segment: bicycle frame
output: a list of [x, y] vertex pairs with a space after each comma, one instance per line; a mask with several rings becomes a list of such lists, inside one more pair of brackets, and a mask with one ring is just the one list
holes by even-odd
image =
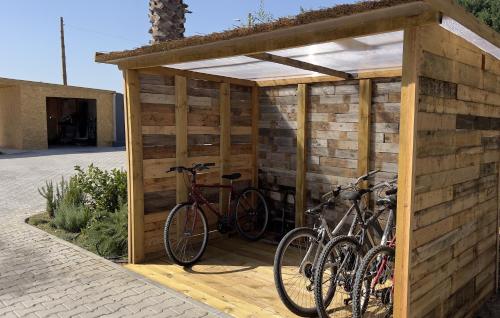
[[234, 190], [233, 184], [228, 185], [218, 184], [197, 184], [195, 179], [191, 183], [191, 189], [189, 197], [192, 199], [194, 199], [192, 203], [201, 206], [206, 206], [209, 210], [220, 218], [225, 216], [213, 207], [213, 203], [210, 203], [201, 192], [201, 189], [205, 188], [209, 188], [228, 189], [229, 191], [229, 196], [227, 204], [228, 208], [227, 216], [230, 214], [230, 204]]

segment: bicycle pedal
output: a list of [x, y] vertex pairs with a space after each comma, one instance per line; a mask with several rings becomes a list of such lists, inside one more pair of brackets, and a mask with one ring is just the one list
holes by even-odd
[[352, 300], [352, 298], [348, 298], [343, 300], [345, 306], [348, 306], [349, 304]]

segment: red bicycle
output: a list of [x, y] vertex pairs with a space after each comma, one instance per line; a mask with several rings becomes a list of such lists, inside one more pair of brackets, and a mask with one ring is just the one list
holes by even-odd
[[[216, 165], [212, 163], [205, 163], [203, 164], [196, 164], [189, 168], [181, 166], [170, 168], [169, 172], [186, 173], [190, 179], [190, 190], [188, 196], [188, 201], [179, 204], [172, 209], [166, 221], [164, 229], [164, 242], [166, 251], [171, 260], [179, 265], [186, 266], [192, 265], [200, 259], [206, 248], [208, 240], [209, 230], [204, 207], [217, 216], [217, 230], [221, 233], [228, 233], [236, 228], [240, 235], [247, 240], [254, 241], [262, 237], [266, 229], [269, 216], [268, 206], [264, 197], [259, 190], [249, 187], [237, 194], [232, 182], [242, 177], [240, 173], [235, 173], [221, 176], [222, 178], [230, 181], [230, 185], [218, 184], [199, 184], [196, 179], [198, 172], [208, 169]], [[203, 195], [202, 190], [208, 188], [225, 189], [229, 191], [229, 195], [227, 203], [227, 213], [223, 213]], [[233, 200], [234, 196], [238, 199]]]

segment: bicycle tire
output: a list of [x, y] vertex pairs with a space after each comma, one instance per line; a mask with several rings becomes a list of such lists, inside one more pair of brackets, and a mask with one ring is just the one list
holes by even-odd
[[303, 317], [313, 317], [317, 316], [316, 306], [314, 302], [314, 297], [312, 302], [313, 306], [309, 308], [303, 307], [295, 302], [286, 290], [282, 275], [282, 263], [285, 250], [293, 241], [302, 236], [307, 236], [314, 240], [317, 240], [317, 232], [312, 229], [303, 227], [301, 228], [296, 228], [285, 235], [280, 242], [277, 248], [275, 255], [273, 269], [275, 285], [282, 303], [294, 314]]
[[394, 258], [395, 256], [395, 249], [391, 247], [381, 245], [373, 248], [365, 255], [357, 272], [355, 281], [353, 289], [353, 318], [361, 318], [365, 314], [368, 304], [369, 299], [365, 296], [365, 300], [362, 304], [361, 301], [362, 285], [364, 281], [364, 277], [370, 263], [378, 254], [383, 253], [390, 256]]
[[[252, 187], [248, 187], [240, 193], [236, 202], [235, 211], [235, 222], [238, 233], [244, 238], [250, 241], [256, 241], [262, 237], [267, 227], [268, 222], [269, 218], [269, 209], [267, 203], [263, 194], [257, 189]], [[255, 192], [256, 196], [260, 199], [260, 204], [262, 204], [264, 211], [264, 219], [260, 229], [254, 236], [250, 234], [244, 230], [238, 221], [239, 219], [239, 211], [238, 206], [239, 208], [241, 201], [240, 201], [248, 192]]]
[[[357, 260], [362, 258], [361, 246], [355, 237], [345, 235], [341, 235], [336, 237], [332, 240], [326, 245], [321, 253], [316, 265], [314, 281], [315, 281], [314, 288], [314, 292], [317, 310], [317, 313], [320, 318], [325, 318], [329, 317], [327, 311], [327, 307], [330, 303], [323, 302], [323, 289], [322, 291], [323, 274], [326, 264], [330, 255], [334, 248], [338, 246], [342, 243], [346, 243], [351, 245], [354, 247], [354, 251], [357, 255], [356, 256]], [[334, 291], [333, 298], [337, 292], [337, 286], [335, 286]], [[354, 277], [348, 277], [354, 282]], [[337, 273], [338, 269], [334, 272]]]
[[203, 211], [200, 207], [196, 207], [196, 208], [200, 215], [204, 231], [203, 232], [203, 240], [199, 251], [192, 259], [187, 261], [179, 259], [175, 254], [172, 248], [171, 243], [169, 239], [169, 235], [172, 230], [171, 227], [173, 223], [175, 217], [178, 212], [183, 208], [188, 206], [192, 206], [192, 204], [187, 202], [179, 204], [171, 210], [167, 219], [165, 223], [164, 230], [164, 244], [166, 252], [169, 258], [175, 263], [182, 266], [191, 266], [199, 260], [203, 254], [206, 248], [208, 241], [208, 225], [206, 217]]

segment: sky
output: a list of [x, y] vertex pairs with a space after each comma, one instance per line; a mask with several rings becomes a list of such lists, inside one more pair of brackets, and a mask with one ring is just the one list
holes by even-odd
[[[59, 17], [65, 17], [65, 31], [68, 81], [69, 85], [106, 89], [123, 92], [123, 81], [122, 74], [116, 66], [94, 63], [95, 52], [104, 52], [131, 49], [148, 44], [150, 39], [148, 31], [150, 24], [148, 16], [148, 0], [22, 0], [0, 0], [0, 77], [55, 83], [62, 83], [60, 35], [59, 30]], [[187, 15], [186, 36], [204, 34], [229, 29], [238, 24], [237, 19], [245, 20], [248, 14], [258, 9], [260, 0], [185, 0], [193, 14]], [[302, 5], [306, 10], [332, 6], [337, 4], [355, 2], [351, 0], [265, 0], [265, 9], [276, 17], [294, 15], [298, 13]]]

